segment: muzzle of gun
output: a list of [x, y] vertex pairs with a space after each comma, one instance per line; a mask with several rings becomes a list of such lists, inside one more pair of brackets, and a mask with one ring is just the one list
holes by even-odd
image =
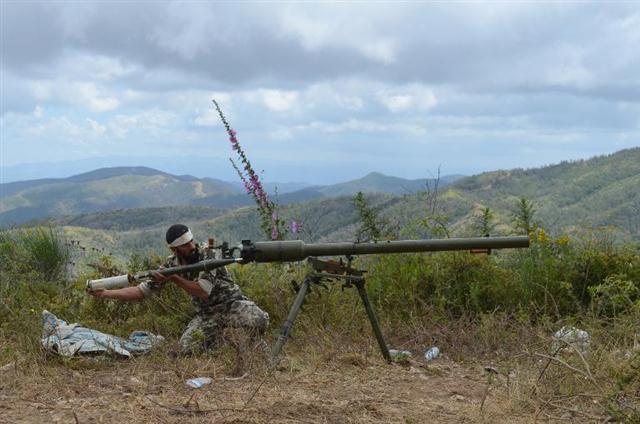
[[125, 275], [123, 275], [93, 280], [87, 280], [86, 284], [86, 288], [88, 291], [103, 290], [108, 290], [122, 288], [127, 287], [132, 281], [132, 277], [129, 273]]

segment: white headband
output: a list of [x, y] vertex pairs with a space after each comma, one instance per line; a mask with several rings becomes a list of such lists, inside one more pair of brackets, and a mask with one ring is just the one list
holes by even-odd
[[193, 239], [193, 236], [189, 229], [187, 232], [186, 232], [169, 244], [170, 247], [175, 247], [180, 246], [189, 242]]

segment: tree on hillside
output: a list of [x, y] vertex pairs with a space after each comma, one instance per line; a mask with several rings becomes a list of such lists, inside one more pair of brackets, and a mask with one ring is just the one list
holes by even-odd
[[450, 218], [448, 214], [444, 213], [441, 209], [439, 202], [440, 196], [439, 188], [440, 180], [440, 167], [438, 167], [437, 176], [434, 180], [432, 185], [427, 178], [424, 191], [418, 193], [418, 196], [423, 196], [426, 204], [426, 215], [420, 222], [429, 232], [431, 237], [443, 237], [450, 238], [451, 235], [449, 229]]
[[357, 242], [365, 241], [378, 240], [383, 239], [383, 234], [387, 235], [388, 231], [385, 231], [387, 224], [377, 216], [377, 214], [371, 207], [366, 200], [363, 193], [359, 191], [354, 198], [354, 205], [358, 213], [361, 223], [357, 233]]
[[479, 235], [487, 236], [492, 234], [496, 226], [494, 222], [494, 211], [487, 207], [480, 210], [480, 213], [475, 213], [475, 220], [473, 224], [474, 231]]
[[534, 215], [536, 210], [532, 202], [523, 197], [516, 202], [516, 209], [512, 216], [513, 216], [513, 223], [516, 230], [527, 235], [534, 231], [539, 225], [534, 220]]

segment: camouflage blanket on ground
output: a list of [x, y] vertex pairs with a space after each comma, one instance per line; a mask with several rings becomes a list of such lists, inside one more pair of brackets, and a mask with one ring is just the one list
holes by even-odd
[[82, 326], [76, 323], [70, 324], [63, 320], [59, 319], [49, 311], [44, 310], [42, 314], [43, 330], [41, 342], [44, 348], [57, 353], [62, 356], [71, 357], [78, 354], [114, 353], [126, 357], [130, 357], [135, 354], [141, 354], [149, 352], [153, 347], [163, 342], [164, 338], [145, 331], [135, 331], [130, 334], [128, 339], [121, 338]]

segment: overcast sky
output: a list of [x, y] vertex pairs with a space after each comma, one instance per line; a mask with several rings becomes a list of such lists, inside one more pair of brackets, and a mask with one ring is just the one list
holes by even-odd
[[[443, 174], [471, 174], [487, 170], [537, 166], [598, 155], [640, 145], [640, 3], [497, 2], [421, 3], [271, 3], [111, 1], [37, 2], [1, 0], [2, 46], [2, 164], [5, 171], [19, 164], [59, 163], [156, 166], [165, 170], [233, 180], [234, 172], [227, 160], [233, 153], [210, 99], [218, 99], [249, 157], [268, 180], [326, 183], [359, 177], [373, 170], [410, 179], [433, 175], [440, 165]], [[40, 178], [52, 175], [55, 166], [22, 167], [38, 170]]]

